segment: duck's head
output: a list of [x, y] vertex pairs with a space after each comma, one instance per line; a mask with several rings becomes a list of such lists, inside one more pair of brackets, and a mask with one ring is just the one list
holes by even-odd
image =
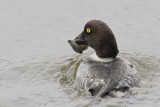
[[118, 50], [117, 44], [114, 35], [111, 30], [108, 26], [108, 25], [101, 21], [97, 20], [92, 20], [88, 22], [85, 26], [83, 31], [77, 36], [79, 37], [76, 37], [73, 41], [77, 43], [81, 48], [83, 50], [85, 50], [87, 47], [88, 46], [92, 47], [96, 52], [97, 56], [100, 58], [111, 58], [109, 57], [115, 58], [117, 55], [119, 51]]

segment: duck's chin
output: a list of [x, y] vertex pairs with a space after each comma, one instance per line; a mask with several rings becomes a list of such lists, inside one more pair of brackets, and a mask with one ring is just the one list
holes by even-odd
[[81, 47], [82, 52], [87, 49], [88, 49], [88, 45], [79, 45], [80, 49]]

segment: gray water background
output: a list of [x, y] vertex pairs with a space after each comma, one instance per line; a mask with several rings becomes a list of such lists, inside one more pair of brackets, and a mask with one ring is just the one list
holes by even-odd
[[[0, 107], [143, 107], [141, 106], [150, 107], [159, 107], [160, 103], [160, 57], [160, 4], [160, 0], [98, 0], [23, 0], [0, 0]], [[97, 99], [85, 94], [85, 93], [72, 89], [72, 85], [79, 65], [82, 61], [82, 59], [95, 52], [91, 49], [87, 50], [84, 54], [80, 55], [75, 53], [71, 48], [67, 42], [67, 40], [77, 36], [82, 30], [87, 21], [91, 20], [96, 19], [101, 20], [108, 24], [114, 33], [117, 40], [118, 46], [120, 51], [119, 55], [126, 58], [130, 61], [135, 64], [136, 68], [140, 73], [142, 77], [142, 87], [137, 89], [138, 90], [138, 94], [123, 98], [117, 98]]]

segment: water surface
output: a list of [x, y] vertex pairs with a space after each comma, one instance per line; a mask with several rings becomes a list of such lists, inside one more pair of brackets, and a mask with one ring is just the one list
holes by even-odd
[[[0, 57], [0, 107], [64, 107], [107, 107], [141, 107], [142, 105], [148, 107], [158, 107], [160, 98], [160, 84], [159, 86], [160, 68], [159, 64], [160, 62], [160, 29], [160, 16], [159, 11], [160, 2], [157, 0], [129, 0], [124, 0], [120, 2], [119, 0], [100, 0], [102, 1], [92, 0], [85, 1], [77, 0], [69, 0], [65, 1], [59, 0], [28, 0], [24, 1], [20, 0], [0, 0], [0, 50], [1, 48]], [[117, 40], [118, 46], [120, 51], [119, 55], [127, 59], [133, 63], [142, 76], [142, 84], [141, 88], [138, 88], [138, 94], [126, 97], [127, 98], [115, 98], [97, 99], [83, 93], [72, 88], [76, 73], [79, 66], [83, 59], [94, 52], [91, 48], [81, 55], [75, 53], [67, 42], [67, 40], [76, 36], [83, 30], [85, 23], [92, 19], [98, 19], [107, 23], [113, 31]]]

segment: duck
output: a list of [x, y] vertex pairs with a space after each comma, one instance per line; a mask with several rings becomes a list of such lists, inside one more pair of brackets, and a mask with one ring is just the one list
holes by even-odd
[[89, 47], [93, 48], [94, 51], [95, 49], [95, 53], [85, 58], [79, 67], [74, 82], [73, 86], [77, 89], [89, 92], [92, 96], [100, 97], [102, 98], [109, 95], [109, 96], [118, 97], [118, 92], [125, 92], [135, 87], [140, 87], [141, 77], [139, 73], [136, 69], [134, 65], [126, 59], [122, 57], [118, 56], [119, 51], [115, 37], [112, 31], [107, 24], [100, 20], [92, 20], [88, 22], [85, 24], [84, 29], [76, 38], [72, 39], [81, 49], [83, 51], [87, 49]]

